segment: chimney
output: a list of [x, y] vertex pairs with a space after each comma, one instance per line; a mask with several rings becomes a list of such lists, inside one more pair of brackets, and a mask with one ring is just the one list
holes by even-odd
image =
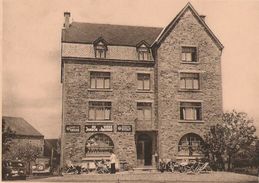
[[64, 12], [65, 23], [64, 24], [65, 29], [68, 29], [70, 25], [70, 12]]
[[205, 20], [206, 15], [200, 15], [200, 17], [204, 22]]

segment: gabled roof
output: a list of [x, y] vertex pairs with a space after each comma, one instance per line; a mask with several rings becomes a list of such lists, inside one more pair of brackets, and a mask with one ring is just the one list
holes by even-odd
[[30, 136], [41, 137], [45, 137], [30, 124], [22, 118], [20, 117], [11, 117], [3, 116], [1, 120], [5, 122], [5, 126], [10, 128], [11, 130], [15, 132], [15, 135]]
[[150, 46], [154, 42], [160, 33], [164, 28], [154, 27], [133, 26], [117, 25], [103, 24], [83, 23], [77, 22], [73, 22], [69, 28], [62, 31], [62, 42], [82, 43], [86, 43], [91, 44], [100, 37], [107, 41], [109, 45], [133, 46], [135, 46], [144, 39]]
[[193, 13], [202, 26], [204, 26], [205, 29], [209, 35], [219, 48], [220, 49], [222, 50], [225, 47], [222, 44], [210, 29], [203, 19], [200, 16], [191, 4], [189, 1], [187, 4], [178, 14], [163, 30], [157, 38], [155, 42], [154, 42], [152, 46], [155, 44], [159, 45], [166, 37], [172, 30], [176, 25], [180, 19], [188, 9]]

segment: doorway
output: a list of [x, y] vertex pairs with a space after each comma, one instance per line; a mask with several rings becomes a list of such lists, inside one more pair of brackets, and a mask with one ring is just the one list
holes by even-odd
[[137, 148], [137, 158], [138, 166], [148, 166], [152, 165], [152, 137], [146, 134], [139, 134], [137, 137], [136, 150]]

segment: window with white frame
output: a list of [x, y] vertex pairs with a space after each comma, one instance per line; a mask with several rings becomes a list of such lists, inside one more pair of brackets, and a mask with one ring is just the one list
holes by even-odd
[[138, 102], [137, 105], [137, 114], [138, 120], [143, 121], [148, 121], [152, 119], [152, 103], [144, 102]]
[[110, 72], [97, 72], [93, 71], [95, 72], [90, 72], [90, 88], [95, 89], [110, 89], [110, 80], [111, 76]]
[[137, 84], [137, 89], [140, 90], [150, 90], [150, 74], [142, 73], [138, 73], [137, 76], [137, 81], [138, 79]]
[[202, 120], [202, 109], [201, 102], [180, 102], [180, 120]]
[[199, 90], [200, 88], [200, 74], [198, 73], [180, 73], [180, 88], [183, 89]]
[[143, 44], [137, 48], [138, 54], [138, 59], [141, 60], [149, 60], [149, 51], [148, 47], [145, 47], [147, 46]]
[[89, 120], [94, 120], [92, 121], [97, 120], [111, 120], [111, 109], [112, 105], [111, 102], [95, 101], [90, 101], [89, 104]]
[[138, 120], [143, 121], [150, 121], [152, 118], [152, 103], [146, 102], [138, 102], [137, 104], [138, 116]]
[[182, 61], [185, 62], [197, 62], [197, 51], [196, 47], [184, 47], [186, 46], [182, 47]]
[[107, 47], [104, 43], [100, 41], [99, 43], [98, 41], [98, 43], [94, 45], [95, 53], [95, 57], [98, 58], [106, 58]]

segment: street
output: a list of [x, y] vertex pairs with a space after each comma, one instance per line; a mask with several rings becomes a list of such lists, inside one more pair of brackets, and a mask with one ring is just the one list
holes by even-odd
[[155, 173], [145, 172], [120, 172], [114, 175], [108, 174], [94, 174], [72, 175], [66, 175], [58, 177], [54, 177], [30, 178], [26, 181], [41, 182], [83, 182], [94, 183], [98, 182], [103, 183], [107, 182], [112, 183], [117, 183], [132, 182], [136, 183], [141, 182], [141, 183], [146, 182], [146, 183], [151, 182], [159, 183], [170, 182], [222, 182], [228, 183], [229, 182], [234, 183], [232, 182], [244, 183], [251, 182], [258, 183], [258, 177], [254, 176], [240, 174], [228, 172], [214, 172], [202, 174], [167, 173], [153, 172]]

